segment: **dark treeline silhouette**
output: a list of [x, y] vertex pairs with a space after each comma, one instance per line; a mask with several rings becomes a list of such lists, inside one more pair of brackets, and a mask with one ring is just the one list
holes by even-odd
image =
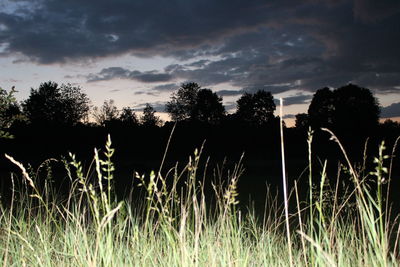
[[[94, 148], [103, 147], [109, 133], [115, 149], [116, 179], [117, 190], [123, 195], [131, 187], [133, 171], [145, 174], [158, 169], [172, 129], [176, 126], [167, 156], [164, 171], [178, 163], [183, 167], [194, 150], [204, 143], [203, 156], [204, 163], [209, 156], [209, 175], [213, 177], [213, 169], [225, 162], [227, 170], [234, 165], [245, 152], [244, 165], [246, 170], [240, 182], [241, 197], [246, 200], [250, 194], [255, 201], [265, 201], [265, 183], [277, 188], [281, 185], [279, 119], [274, 113], [276, 108], [272, 94], [262, 90], [251, 93], [244, 93], [237, 101], [236, 113], [231, 114], [227, 113], [218, 94], [193, 82], [183, 84], [172, 96], [165, 109], [173, 121], [162, 122], [151, 105], [147, 103], [142, 113], [138, 115], [131, 107], [124, 107], [121, 111], [116, 107], [113, 100], [104, 101], [101, 107], [91, 108], [89, 99], [80, 88], [68, 84], [60, 86], [53, 82], [41, 83], [38, 89], [32, 89], [29, 98], [17, 104], [11, 93], [1, 89], [0, 130], [4, 138], [0, 138], [0, 171], [2, 176], [8, 176], [9, 170], [19, 172], [12, 164], [4, 159], [4, 153], [9, 154], [36, 171], [39, 165], [49, 158], [68, 159], [68, 152], [74, 153], [87, 169], [91, 163]], [[368, 153], [374, 154], [381, 140], [385, 140], [389, 148], [400, 133], [400, 123], [389, 121], [379, 124], [379, 104], [369, 89], [350, 84], [337, 89], [322, 88], [315, 93], [307, 114], [296, 114], [296, 128], [285, 128], [286, 155], [288, 163], [288, 176], [291, 181], [298, 178], [307, 166], [307, 134], [310, 126], [314, 131], [313, 152], [318, 167], [326, 157], [332, 163], [328, 167], [337, 167], [337, 161], [343, 159], [336, 144], [329, 141], [329, 136], [318, 129], [322, 127], [331, 129], [343, 142], [352, 160], [358, 162], [362, 160], [365, 141], [369, 138]], [[9, 188], [9, 178], [2, 179], [1, 192]], [[52, 162], [56, 169], [63, 170], [63, 162]], [[62, 177], [56, 182], [62, 186], [64, 182]], [[317, 166], [315, 176], [319, 175]]]

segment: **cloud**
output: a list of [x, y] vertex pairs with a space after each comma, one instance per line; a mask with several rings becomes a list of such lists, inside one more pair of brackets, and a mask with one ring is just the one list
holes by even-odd
[[224, 103], [225, 108], [227, 112], [233, 113], [236, 112], [237, 108], [237, 102], [233, 102], [232, 101]]
[[141, 91], [137, 91], [133, 94], [138, 95], [144, 95], [142, 94], [153, 96], [158, 96], [160, 92], [171, 92], [178, 89], [180, 87], [178, 84], [174, 83], [171, 83], [167, 84], [163, 84], [155, 86], [147, 90]]
[[356, 18], [361, 20], [365, 22], [375, 22], [397, 13], [399, 13], [400, 6], [400, 2], [396, 1], [397, 0], [385, 1], [363, 0], [354, 0], [354, 14]]
[[[158, 101], [149, 103], [153, 108], [156, 112], [165, 112], [165, 106], [166, 102]], [[142, 104], [132, 107], [136, 110], [141, 111], [145, 108], [147, 103], [146, 104]]]
[[155, 91], [173, 91], [179, 88], [179, 84], [178, 86], [176, 83], [171, 83], [167, 84], [159, 85], [153, 87], [152, 90]]
[[9, 45], [7, 51], [11, 53], [19, 52], [40, 63], [64, 62], [70, 59], [94, 58], [129, 53], [144, 56], [151, 54], [169, 54], [182, 49], [193, 48], [209, 43], [242, 28], [255, 27], [265, 22], [265, 17], [270, 11], [264, 1], [258, 0], [250, 2], [244, 1], [239, 1], [233, 4], [229, 1], [196, 1], [184, 2], [175, 0], [164, 2], [154, 0], [142, 1], [131, 1], [117, 0], [112, 2], [100, 0], [78, 1], [79, 0], [65, 1], [39, 0], [25, 1], [21, 0], [26, 4], [19, 7], [19, 13], [14, 10], [0, 12], [0, 24], [3, 25], [1, 35], [3, 41]]
[[219, 90], [221, 91], [216, 91], [216, 92], [218, 95], [223, 97], [228, 96], [236, 96], [241, 95], [245, 92], [241, 90]]
[[288, 115], [284, 115], [283, 118], [284, 119], [290, 119], [295, 118], [295, 115], [293, 114], [286, 114]]
[[153, 96], [157, 96], [159, 95], [155, 93], [150, 91], [137, 91], [133, 93], [135, 94], [133, 95], [144, 95]]
[[381, 110], [381, 117], [383, 118], [400, 117], [400, 102], [396, 102], [398, 103], [394, 103], [386, 107], [383, 107]]
[[309, 104], [313, 96], [312, 95], [308, 95], [301, 94], [297, 95], [284, 98], [284, 105], [286, 106], [298, 104]]
[[110, 67], [102, 69], [99, 73], [93, 74], [89, 74], [87, 77], [88, 82], [102, 81], [106, 80], [119, 79], [128, 79], [135, 80], [146, 83], [163, 82], [168, 81], [172, 79], [172, 75], [165, 73], [159, 73], [156, 71], [149, 71], [143, 72], [136, 70], [131, 71], [127, 69], [119, 67]]
[[[161, 70], [148, 71], [130, 70], [118, 66], [104, 69], [87, 77], [89, 81], [97, 81], [115, 79], [130, 79], [145, 83], [174, 83], [179, 80], [195, 81], [205, 87], [226, 83], [245, 91], [264, 89], [276, 94], [290, 90], [314, 91], [325, 86], [339, 87], [350, 82], [384, 93], [395, 92], [395, 87], [400, 85], [400, 32], [399, 28], [400, 14], [400, 4], [397, 0], [381, 1], [368, 0], [338, 1], [300, 1], [290, 0], [274, 1], [256, 0], [252, 1], [206, 0], [181, 1], [173, 0], [162, 2], [154, 0], [142, 1], [117, 1], [93, 0], [81, 1], [21, 0], [16, 4], [9, 0], [5, 0], [6, 8], [0, 9], [0, 37], [1, 57], [12, 56], [17, 57], [16, 61], [30, 60], [39, 64], [60, 64], [72, 61], [94, 61], [99, 58], [129, 54], [148, 58], [156, 56], [172, 57], [175, 63]], [[157, 85], [153, 90], [163, 90]], [[221, 94], [236, 94], [226, 91]]]

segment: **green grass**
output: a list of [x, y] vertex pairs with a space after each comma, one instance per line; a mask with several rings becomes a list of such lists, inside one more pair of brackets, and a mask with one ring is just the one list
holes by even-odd
[[[64, 163], [72, 185], [68, 198], [60, 198], [48, 179], [40, 184], [34, 174], [30, 174], [19, 162], [8, 156], [22, 170], [22, 177], [12, 176], [13, 181], [21, 186], [14, 186], [11, 204], [1, 205], [0, 226], [0, 258], [3, 266], [291, 266], [399, 266], [398, 221], [390, 215], [384, 192], [390, 181], [391, 165], [386, 169], [387, 158], [383, 142], [375, 161], [376, 171], [367, 174], [355, 169], [349, 161], [343, 168], [354, 182], [348, 193], [338, 197], [339, 180], [332, 189], [327, 185], [327, 174], [323, 170], [318, 181], [310, 181], [320, 189], [310, 187], [309, 196], [304, 200], [299, 199], [296, 184], [290, 197], [295, 200], [297, 212], [290, 214], [287, 225], [281, 199], [273, 196], [268, 196], [264, 217], [260, 219], [250, 208], [245, 213], [238, 208], [238, 180], [243, 170], [240, 162], [228, 174], [224, 185], [214, 183], [214, 203], [210, 205], [205, 193], [204, 174], [198, 173], [201, 151], [195, 151], [183, 170], [171, 169], [164, 175], [154, 172], [147, 176], [135, 174], [135, 178], [145, 193], [140, 204], [132, 199], [117, 202], [113, 189], [113, 166], [112, 157], [114, 152], [109, 138], [103, 153], [95, 152], [93, 163], [86, 171], [72, 154]], [[289, 225], [290, 240], [287, 236], [286, 226]], [[376, 189], [370, 190], [371, 178]], [[310, 132], [309, 143], [311, 148], [312, 136]]]

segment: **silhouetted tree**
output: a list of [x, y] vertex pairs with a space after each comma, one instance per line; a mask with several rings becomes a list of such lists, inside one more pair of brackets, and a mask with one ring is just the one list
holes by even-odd
[[334, 121], [334, 113], [336, 104], [333, 92], [329, 88], [325, 87], [316, 91], [311, 102], [309, 106], [308, 112], [309, 118], [310, 123], [313, 128], [319, 128], [321, 127], [332, 128]]
[[308, 111], [310, 123], [314, 128], [325, 127], [335, 131], [340, 134], [366, 136], [374, 130], [378, 126], [379, 122], [380, 109], [378, 101], [369, 89], [363, 88], [353, 84], [349, 84], [332, 91], [328, 88], [324, 88], [317, 91], [313, 98]]
[[304, 130], [308, 129], [308, 128], [310, 125], [309, 121], [309, 117], [308, 114], [304, 113], [300, 113], [295, 115], [295, 126], [297, 129]]
[[249, 93], [245, 93], [238, 99], [237, 104], [237, 108], [236, 115], [239, 120], [244, 121], [250, 124], [255, 125], [264, 125], [270, 122], [274, 119], [274, 112], [276, 108], [273, 97], [270, 92], [267, 92], [263, 90], [259, 90], [254, 94]]
[[8, 131], [15, 121], [19, 120], [23, 120], [22, 114], [18, 104], [14, 96], [15, 91], [16, 92], [13, 86], [9, 93], [5, 89], [0, 88], [0, 138], [10, 138], [14, 137]]
[[387, 146], [389, 146], [389, 147], [394, 145], [393, 143], [400, 135], [400, 122], [394, 121], [390, 119], [386, 119], [384, 122], [379, 125], [380, 132], [380, 136], [384, 138]]
[[349, 84], [349, 85], [336, 89], [334, 93], [336, 104], [334, 122], [344, 130], [355, 130], [369, 132], [377, 127], [379, 123], [380, 111], [379, 101], [373, 96], [372, 92], [368, 89], [357, 86], [358, 85]]
[[193, 119], [198, 120], [204, 122], [215, 124], [221, 121], [225, 114], [225, 109], [222, 103], [222, 98], [217, 95], [217, 94], [212, 92], [212, 90], [208, 89], [202, 89], [197, 92], [196, 102], [193, 109]]
[[393, 129], [396, 131], [400, 130], [400, 122], [394, 121], [390, 119], [387, 119], [382, 123], [380, 125], [382, 128]]
[[125, 107], [124, 107], [121, 112], [119, 116], [119, 119], [123, 124], [132, 126], [134, 125], [138, 125], [139, 123], [139, 121], [133, 108]]
[[143, 113], [141, 117], [140, 118], [141, 125], [147, 127], [151, 127], [160, 126], [160, 125], [162, 122], [159, 117], [155, 115], [155, 111], [153, 107], [148, 103], [146, 103], [146, 105], [143, 111]]
[[50, 81], [41, 84], [38, 89], [32, 89], [29, 98], [22, 103], [23, 110], [30, 122], [35, 123], [48, 123], [55, 124], [74, 125], [80, 122], [88, 116], [89, 110], [89, 99], [86, 94], [82, 92], [80, 87], [76, 87], [69, 84], [63, 84], [60, 86], [54, 82]]
[[196, 83], [190, 82], [188, 83], [183, 83], [177, 92], [173, 92], [171, 99], [166, 105], [166, 112], [170, 114], [171, 119], [174, 121], [182, 121], [188, 119], [192, 119], [195, 106], [196, 105], [197, 95], [201, 87]]
[[119, 112], [117, 108], [114, 103], [114, 100], [110, 99], [110, 100], [104, 102], [102, 106], [100, 108], [96, 107], [93, 110], [93, 116], [96, 123], [103, 126], [110, 122], [118, 120]]

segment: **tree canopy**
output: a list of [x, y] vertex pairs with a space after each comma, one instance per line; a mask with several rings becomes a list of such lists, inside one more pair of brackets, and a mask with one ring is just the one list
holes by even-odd
[[274, 119], [274, 112], [276, 108], [272, 94], [263, 90], [260, 90], [253, 94], [245, 92], [238, 100], [237, 103], [237, 108], [236, 115], [238, 119], [253, 125], [264, 125]]
[[124, 107], [121, 112], [119, 116], [119, 120], [125, 125], [133, 126], [134, 125], [138, 125], [139, 123], [139, 121], [135, 112], [134, 113], [134, 109], [129, 107]]
[[93, 110], [93, 116], [96, 123], [103, 126], [110, 122], [118, 120], [119, 112], [117, 108], [114, 103], [114, 100], [110, 99], [103, 102], [103, 104], [100, 108], [96, 107]]
[[196, 83], [190, 82], [188, 83], [183, 83], [177, 91], [172, 94], [171, 99], [166, 105], [166, 112], [170, 114], [171, 119], [174, 121], [181, 121], [193, 118], [195, 106], [197, 101], [197, 95], [201, 87]]
[[211, 123], [216, 123], [224, 117], [225, 113], [225, 109], [222, 103], [222, 97], [220, 97], [209, 89], [203, 89], [196, 83], [191, 82], [182, 84], [178, 91], [173, 93], [170, 101], [166, 105], [166, 110], [170, 115], [171, 119], [174, 121], [182, 121], [184, 120], [199, 121]]
[[0, 138], [12, 138], [12, 135], [7, 131], [12, 125], [15, 121], [21, 119], [21, 114], [20, 109], [16, 100], [14, 96], [15, 89], [14, 87], [8, 92], [0, 87]]
[[158, 126], [162, 123], [161, 119], [157, 116], [155, 115], [155, 111], [153, 107], [148, 103], [146, 103], [146, 105], [144, 109], [143, 108], [143, 113], [141, 117], [140, 118], [141, 125], [145, 126], [146, 127], [153, 127]]
[[69, 84], [63, 84], [60, 86], [54, 82], [51, 81], [40, 84], [39, 89], [31, 89], [29, 98], [22, 103], [23, 110], [28, 119], [32, 123], [44, 123], [68, 125], [75, 125], [87, 117], [89, 112], [89, 99], [86, 94], [82, 92], [80, 87], [76, 87]]
[[220, 121], [224, 117], [225, 113], [225, 109], [222, 103], [222, 97], [220, 97], [209, 89], [202, 89], [198, 91], [196, 99], [196, 103], [193, 109], [193, 113], [192, 115], [194, 120], [197, 120], [203, 122], [212, 123], [216, 123]]
[[315, 93], [308, 110], [308, 113], [311, 126], [315, 128], [325, 127], [340, 133], [354, 134], [355, 133], [364, 135], [372, 131], [379, 123], [380, 108], [378, 100], [373, 95], [369, 89], [360, 87], [352, 84], [347, 85], [334, 90], [327, 88], [320, 89]]
[[308, 114], [304, 113], [300, 113], [295, 115], [295, 127], [298, 129], [302, 130], [306, 130], [309, 126], [309, 118]]

